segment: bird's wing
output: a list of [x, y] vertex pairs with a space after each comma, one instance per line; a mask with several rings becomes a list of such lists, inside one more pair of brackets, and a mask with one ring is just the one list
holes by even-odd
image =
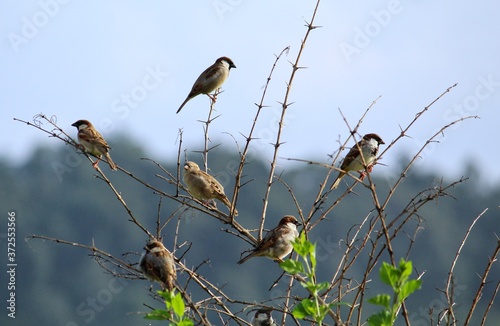
[[346, 170], [352, 162], [354, 162], [359, 155], [360, 155], [360, 150], [359, 152], [358, 146], [358, 144], [360, 148], [362, 145], [362, 141], [359, 141], [356, 146], [352, 147], [348, 153], [345, 157], [342, 163], [341, 168], [342, 170]]
[[222, 185], [212, 176], [205, 172], [201, 170], [200, 169], [200, 173], [209, 184], [211, 189], [215, 194], [225, 197], [224, 189]]
[[279, 229], [274, 229], [270, 231], [269, 231], [264, 238], [259, 244], [255, 251], [263, 251], [269, 248], [274, 246], [278, 239], [281, 233]]
[[110, 147], [99, 132], [94, 129], [90, 128], [84, 128], [86, 129], [79, 130], [79, 137], [83, 140], [93, 145], [103, 149], [102, 153], [103, 152], [107, 152], [110, 148]]

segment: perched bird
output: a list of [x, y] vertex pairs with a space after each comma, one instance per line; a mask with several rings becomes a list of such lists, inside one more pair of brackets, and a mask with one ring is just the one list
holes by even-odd
[[262, 240], [252, 252], [237, 262], [241, 264], [253, 257], [264, 256], [277, 261], [283, 261], [281, 260], [293, 251], [292, 241], [298, 237], [297, 225], [301, 225], [294, 216], [286, 215], [280, 221], [277, 227], [269, 231]]
[[94, 168], [96, 168], [102, 155], [104, 155], [108, 163], [112, 170], [118, 170], [116, 165], [111, 158], [109, 154], [110, 147], [101, 135], [88, 120], [79, 120], [71, 125], [78, 129], [78, 135], [77, 133], [78, 140], [83, 147], [84, 147], [85, 151], [94, 156], [97, 157], [97, 161], [93, 165]]
[[229, 75], [230, 68], [236, 68], [236, 67], [231, 59], [227, 57], [221, 57], [216, 60], [214, 64], [201, 73], [193, 85], [191, 90], [187, 97], [184, 101], [179, 108], [176, 113], [179, 113], [186, 103], [193, 98], [201, 94], [205, 94], [211, 98], [215, 103], [215, 98], [208, 93], [210, 93], [218, 88], [222, 85]]
[[149, 279], [161, 283], [163, 289], [173, 290], [174, 286], [174, 281], [176, 278], [175, 266], [172, 254], [170, 253], [160, 241], [152, 239], [147, 244], [144, 249], [145, 249], [140, 259], [139, 266], [144, 275]]
[[[381, 137], [374, 133], [363, 135], [363, 138], [358, 142], [356, 146], [352, 147], [344, 159], [340, 167], [341, 171], [332, 185], [330, 190], [337, 188], [341, 180], [346, 174], [347, 172], [354, 171], [361, 171], [365, 169], [369, 172], [371, 172], [373, 168], [373, 164], [378, 152], [380, 144], [385, 144]], [[365, 172], [362, 172], [360, 177], [362, 181], [365, 176]], [[359, 148], [361, 149], [363, 158], [362, 160], [359, 150]]]
[[[232, 211], [231, 203], [226, 195], [225, 195], [223, 186], [212, 176], [201, 170], [195, 162], [189, 161], [184, 164], [184, 174], [183, 179], [187, 187], [190, 194], [197, 199], [202, 201], [205, 203], [212, 199], [218, 199]], [[238, 216], [238, 211], [234, 208], [234, 215]]]
[[271, 315], [271, 309], [261, 308], [256, 311], [255, 315], [252, 320], [252, 326], [275, 326], [277, 325], [275, 321]]

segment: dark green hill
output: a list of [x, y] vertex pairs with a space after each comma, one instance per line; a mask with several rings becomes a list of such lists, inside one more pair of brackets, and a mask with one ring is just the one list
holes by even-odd
[[[147, 325], [142, 316], [128, 313], [147, 310], [143, 303], [159, 307], [148, 295], [149, 282], [140, 280], [117, 280], [101, 269], [84, 249], [38, 240], [24, 241], [26, 236], [37, 234], [96, 246], [116, 256], [129, 252], [141, 252], [147, 237], [136, 226], [128, 221], [129, 216], [105, 183], [94, 176], [95, 172], [86, 159], [67, 146], [54, 147], [58, 149], [39, 148], [25, 165], [16, 167], [0, 162], [0, 193], [3, 222], [0, 231], [2, 257], [6, 257], [6, 218], [8, 212], [15, 211], [17, 220], [16, 239], [16, 293], [17, 307], [15, 320], [8, 319], [4, 310], [0, 318], [0, 324], [27, 325]], [[421, 227], [410, 255], [416, 269], [423, 273], [423, 289], [410, 298], [408, 305], [414, 325], [428, 325], [427, 314], [430, 308], [439, 309], [445, 304], [442, 293], [437, 290], [443, 288], [452, 261], [466, 231], [474, 218], [485, 209], [489, 210], [474, 228], [463, 250], [457, 266], [456, 293], [457, 311], [461, 317], [465, 315], [479, 283], [477, 275], [482, 273], [496, 243], [495, 234], [500, 234], [499, 211], [500, 187], [486, 192], [478, 191], [479, 185], [474, 178], [450, 189], [451, 197], [444, 197], [420, 210]], [[236, 264], [241, 252], [250, 247], [245, 241], [220, 230], [226, 227], [211, 217], [194, 212], [185, 216], [180, 223], [179, 241], [192, 241], [192, 247], [184, 259], [188, 266], [196, 266], [208, 258], [210, 262], [199, 270], [213, 283], [223, 286], [226, 293], [237, 300], [260, 301], [277, 298], [283, 293], [284, 285], [268, 291], [269, 287], [282, 272], [277, 264], [265, 259], [255, 259], [242, 265]], [[350, 229], [364, 218], [373, 206], [369, 195], [364, 187], [356, 186], [356, 194], [351, 194], [329, 214], [328, 219], [311, 233], [311, 240], [318, 243], [319, 280], [330, 280], [345, 249], [345, 238]], [[160, 196], [120, 172], [111, 172], [107, 166], [101, 163], [102, 168], [138, 218], [149, 230], [154, 230]], [[245, 181], [253, 180], [242, 190], [238, 205], [240, 223], [249, 228], [257, 227], [262, 208], [262, 201], [269, 165], [264, 160], [248, 162]], [[112, 155], [118, 164], [146, 181], [171, 194], [176, 188], [154, 176], [160, 171], [152, 162], [137, 159], [146, 155], [126, 139], [114, 140]], [[310, 209], [319, 185], [327, 170], [323, 168], [297, 164], [284, 171], [281, 176], [293, 190], [304, 211]], [[387, 214], [398, 214], [411, 199], [423, 189], [436, 186], [441, 177], [416, 170], [406, 178], [388, 207]], [[277, 183], [272, 190], [266, 227], [273, 227], [284, 214], [298, 214], [287, 188]], [[229, 196], [234, 182], [231, 171], [239, 159], [217, 148], [210, 155], [210, 170], [221, 179], [226, 179]], [[178, 208], [179, 204], [163, 199], [161, 215], [163, 220]], [[410, 235], [395, 242], [397, 257], [406, 255]], [[175, 223], [170, 223], [164, 231], [165, 245], [171, 249]], [[387, 180], [376, 180], [378, 193], [383, 198], [388, 192]], [[478, 312], [483, 312], [494, 285], [489, 285], [484, 294]], [[370, 291], [388, 291], [373, 278]], [[492, 308], [489, 325], [500, 318], [499, 309]], [[364, 258], [360, 260], [353, 278], [362, 276]], [[492, 274], [494, 283], [498, 282], [500, 268], [497, 263]], [[205, 293], [193, 287], [193, 298], [202, 299]], [[0, 274], [0, 285], [5, 288], [8, 282], [5, 272]], [[176, 161], [163, 165], [170, 171], [175, 171]], [[128, 259], [137, 263], [139, 255], [129, 254]], [[477, 177], [477, 172], [470, 168], [468, 174]], [[194, 153], [189, 159], [201, 161]], [[334, 201], [335, 194], [330, 194], [328, 201]]]

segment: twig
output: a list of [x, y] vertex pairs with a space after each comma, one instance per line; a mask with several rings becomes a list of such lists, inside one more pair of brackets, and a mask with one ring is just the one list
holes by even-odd
[[[464, 326], [468, 325], [470, 321], [478, 303], [482, 295], [483, 290], [490, 272], [493, 265], [497, 260], [496, 256], [497, 257], [500, 251], [500, 240], [498, 240], [497, 243], [496, 247], [492, 255], [489, 259], [488, 263], [483, 274], [481, 278], [481, 281], [475, 296], [472, 302], [472, 304], [468, 314], [464, 323]], [[498, 284], [497, 287], [498, 289]]]
[[[245, 136], [246, 140], [245, 146], [243, 150], [240, 155], [240, 162], [236, 174], [235, 181], [235, 185], [233, 193], [232, 207], [235, 207], [237, 201], [239, 196], [239, 190], [242, 186], [243, 169], [246, 163], [248, 152], [250, 148], [250, 144], [253, 139], [253, 135], [261, 112], [264, 107], [264, 101], [267, 94], [267, 90], [276, 67], [278, 62], [283, 54], [288, 53], [290, 47], [287, 47], [281, 51], [279, 55], [277, 55], [275, 60], [273, 64], [267, 79], [259, 104], [255, 104], [257, 107], [257, 111], [252, 124], [249, 132], [247, 136]], [[262, 239], [262, 228], [260, 228], [259, 231], [258, 240]], [[261, 225], [263, 225], [265, 221], [265, 217], [264, 214], [261, 218]]]
[[[27, 242], [32, 239], [37, 239], [49, 241], [62, 244], [69, 245], [77, 247], [91, 251], [93, 258], [97, 255], [100, 256], [105, 257], [108, 261], [113, 262], [114, 265], [129, 273], [132, 273], [135, 277], [143, 279], [142, 272], [137, 269], [128, 263], [123, 261], [116, 258], [112, 255], [104, 251], [99, 249], [93, 244], [91, 246], [85, 245], [78, 243], [46, 236], [38, 235], [32, 235], [25, 238]], [[122, 275], [112, 272], [114, 276], [122, 276]]]
[[452, 320], [456, 320], [453, 308], [453, 299], [451, 296], [451, 280], [454, 274], [454, 270], [459, 257], [463, 248], [472, 229], [476, 223], [486, 212], [489, 209], [487, 208], [481, 212], [473, 221], [466, 232], [464, 237], [458, 249], [452, 262], [451, 267], [449, 272], [445, 290], [445, 294], [449, 304], [448, 311], [449, 318]]
[[490, 310], [493, 305], [494, 300], [499, 292], [500, 288], [500, 281], [498, 281], [496, 286], [486, 308], [481, 321], [481, 326], [485, 325], [486, 319], [488, 315]]
[[[276, 139], [273, 145], [274, 149], [273, 155], [271, 160], [270, 169], [264, 196], [264, 202], [262, 212], [262, 218], [266, 215], [269, 198], [270, 193], [276, 167], [279, 149], [282, 144], [282, 135], [286, 113], [288, 108], [292, 103], [289, 102], [289, 98], [293, 82], [297, 71], [304, 68], [299, 66], [300, 59], [311, 31], [315, 29], [314, 22], [320, 2], [320, 0], [318, 0], [309, 23], [306, 24], [307, 30], [304, 36], [294, 63], [292, 65], [292, 70], [286, 89], [283, 102], [281, 104], [281, 115], [278, 124], [279, 126], [277, 132]], [[259, 231], [259, 239], [262, 238], [262, 232], [264, 225], [264, 219], [262, 219]]]

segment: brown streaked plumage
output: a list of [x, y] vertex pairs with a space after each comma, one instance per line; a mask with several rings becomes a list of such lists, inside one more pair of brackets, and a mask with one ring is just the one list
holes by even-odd
[[144, 248], [146, 250], [142, 255], [139, 264], [140, 269], [147, 278], [159, 282], [162, 286], [162, 288], [171, 291], [174, 289], [174, 282], [176, 278], [176, 273], [174, 260], [172, 255], [159, 240], [151, 239]]
[[[184, 164], [184, 181], [187, 186], [189, 193], [194, 197], [204, 202], [213, 199], [218, 199], [232, 211], [231, 203], [226, 195], [225, 195], [223, 186], [212, 176], [201, 170], [195, 162], [189, 161]], [[234, 208], [234, 215], [238, 216], [238, 211]]]
[[210, 93], [218, 88], [222, 85], [229, 75], [230, 68], [236, 68], [236, 67], [231, 59], [227, 57], [219, 57], [213, 65], [209, 67], [204, 71], [203, 71], [194, 83], [190, 92], [184, 101], [179, 108], [176, 113], [179, 113], [186, 103], [193, 98], [201, 94], [205, 94], [211, 98], [215, 103], [215, 98], [208, 93]]
[[78, 129], [77, 137], [80, 144], [84, 147], [85, 151], [97, 158], [97, 160], [93, 165], [94, 168], [96, 168], [103, 154], [112, 170], [117, 170], [117, 166], [111, 158], [109, 153], [110, 147], [101, 135], [88, 120], [82, 120], [75, 121], [72, 125]]
[[[363, 136], [363, 138], [358, 142], [356, 146], [352, 147], [344, 159], [340, 167], [341, 171], [332, 185], [330, 190], [337, 188], [340, 182], [347, 172], [354, 171], [360, 171], [364, 170], [366, 165], [367, 172], [371, 172], [373, 168], [373, 163], [378, 153], [379, 145], [385, 143], [380, 136], [374, 133], [370, 133]], [[361, 157], [359, 150], [360, 147], [362, 151], [363, 159]], [[364, 177], [364, 171], [361, 175], [361, 181]]]
[[253, 257], [264, 256], [277, 261], [282, 261], [282, 259], [291, 253], [293, 249], [292, 241], [298, 237], [297, 225], [301, 225], [293, 215], [285, 215], [280, 221], [277, 227], [269, 231], [263, 239], [251, 253], [241, 259], [237, 264], [241, 264]]

